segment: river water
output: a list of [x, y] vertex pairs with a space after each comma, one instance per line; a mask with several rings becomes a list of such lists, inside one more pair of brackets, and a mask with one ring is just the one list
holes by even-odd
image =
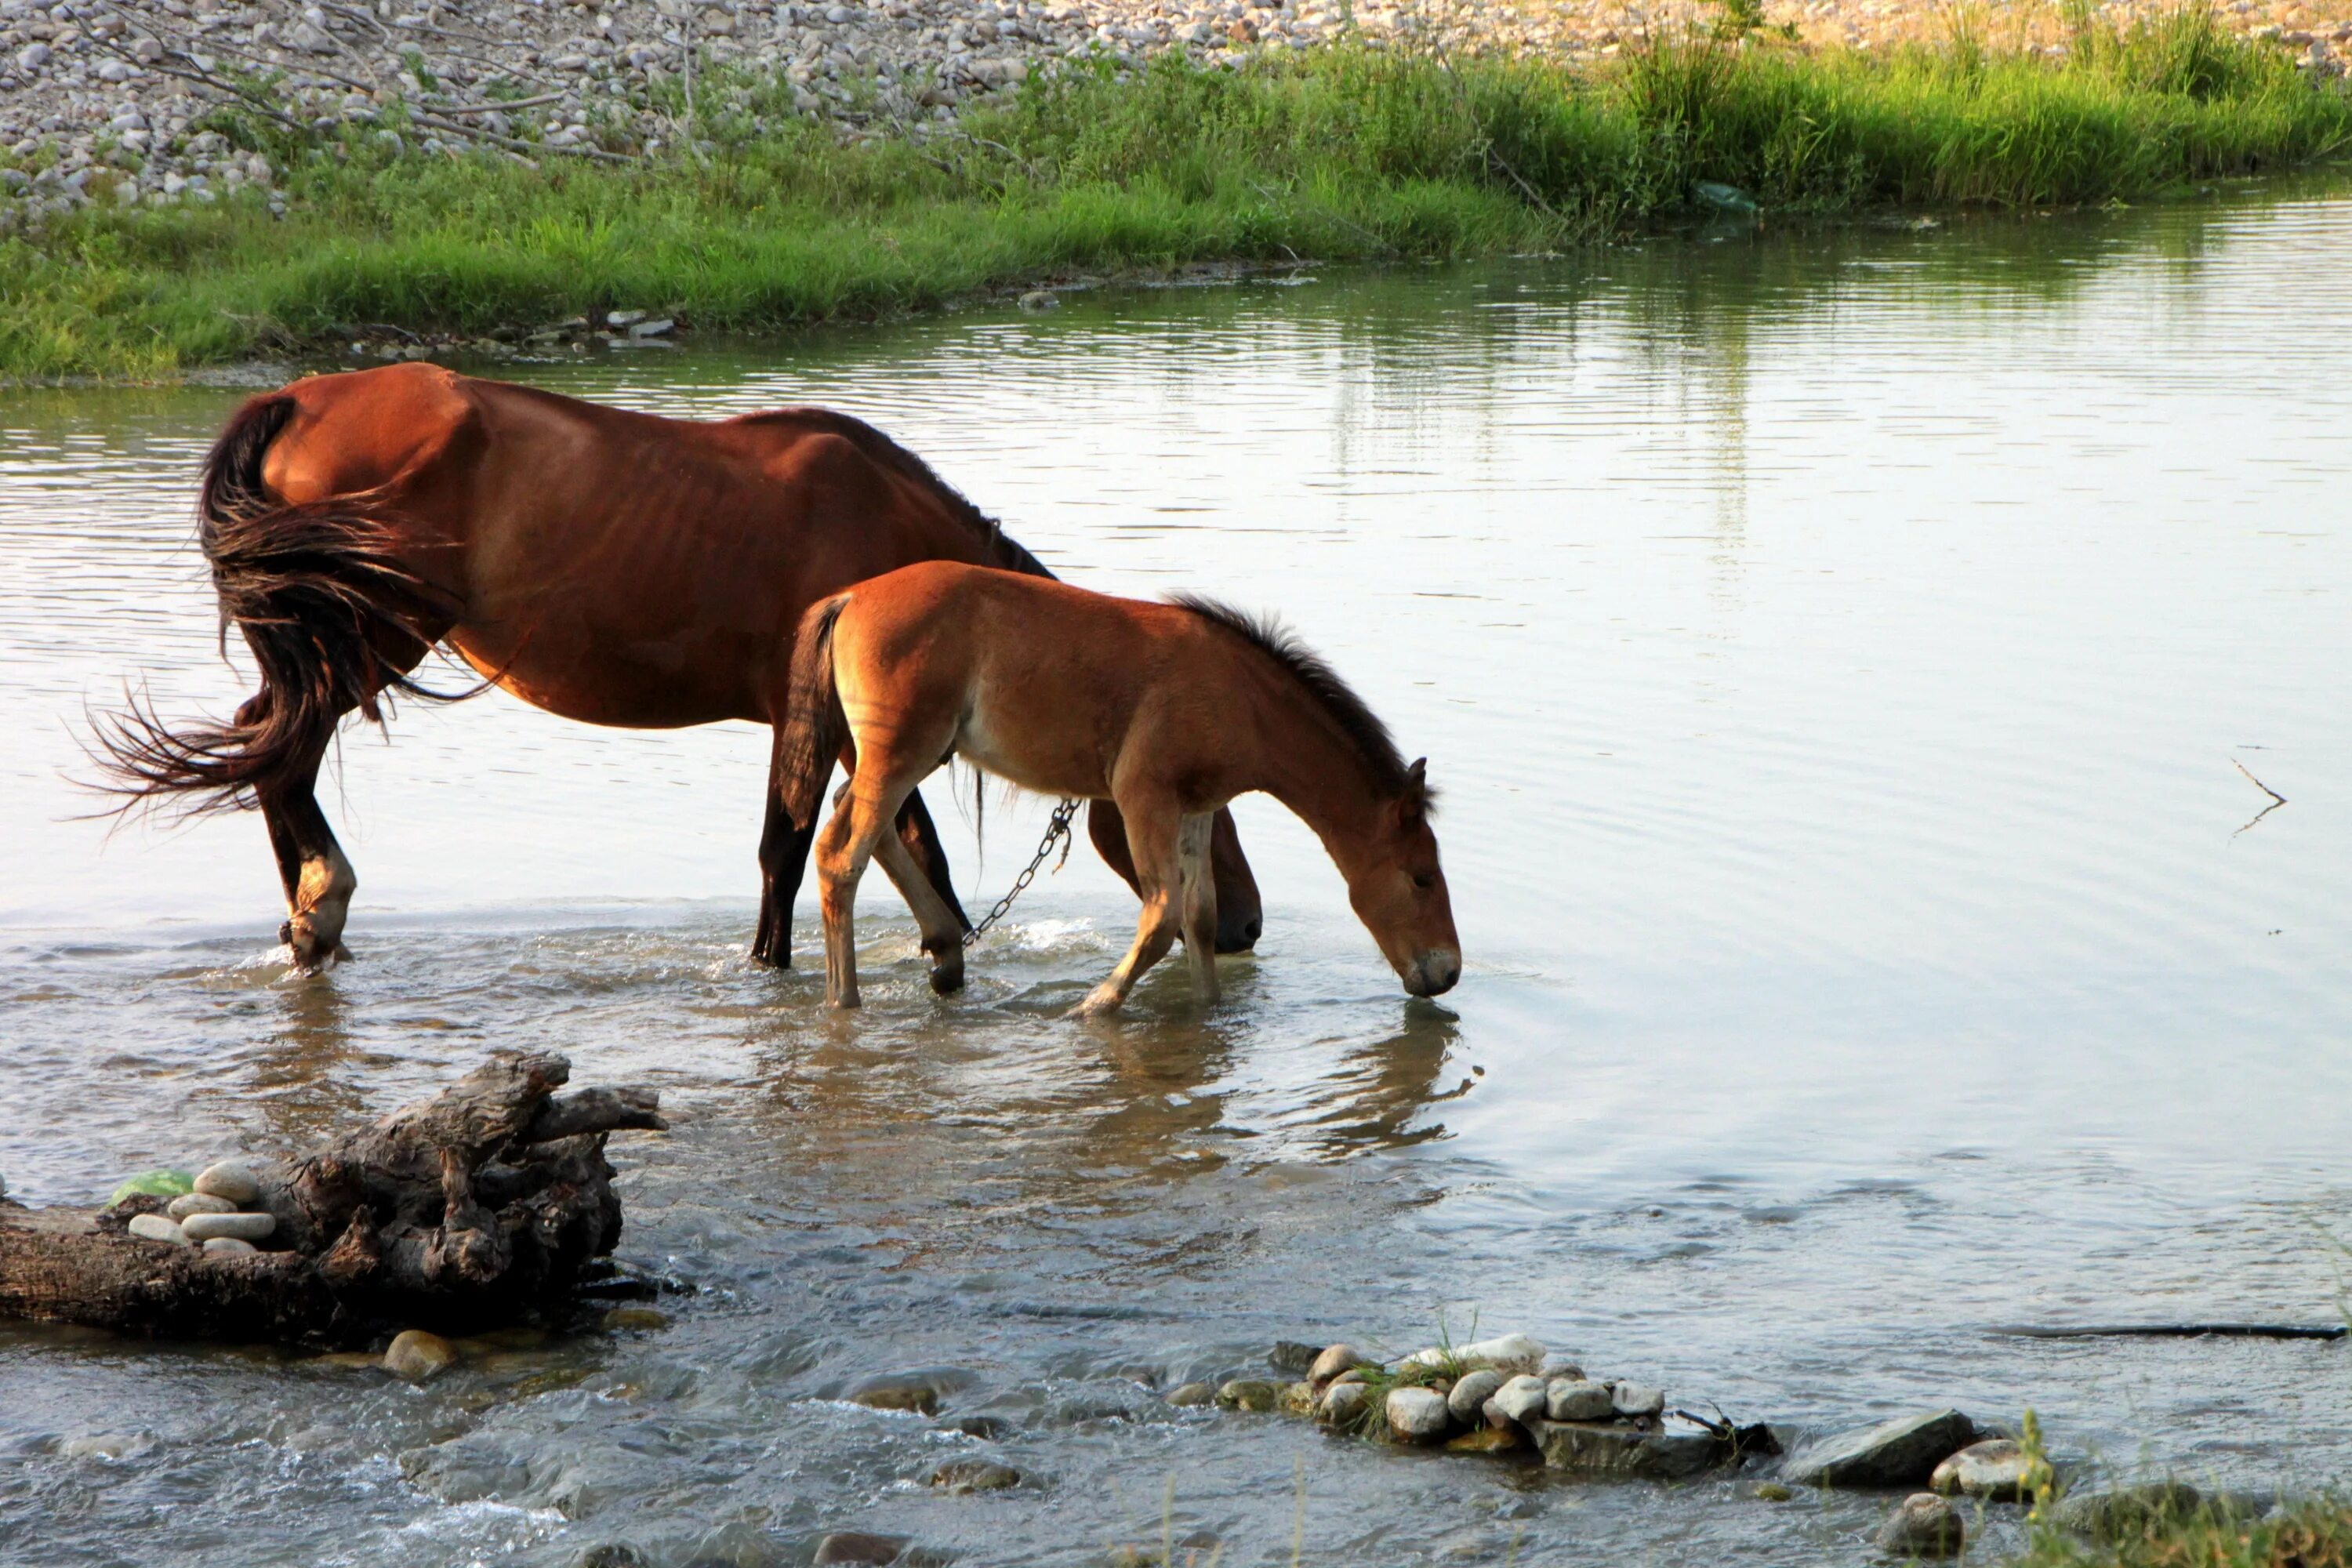
[[[658, 1084], [676, 1131], [617, 1140], [632, 1260], [692, 1279], [667, 1324], [485, 1353], [423, 1391], [291, 1357], [135, 1346], [53, 1330], [0, 1329], [0, 1560], [46, 1563], [568, 1563], [613, 1543], [662, 1564], [802, 1563], [828, 1529], [900, 1532], [969, 1563], [1097, 1564], [1121, 1544], [1218, 1540], [1225, 1563], [1304, 1563], [1860, 1561], [1882, 1500], [1761, 1502], [1737, 1480], [1666, 1489], [1553, 1485], [1511, 1466], [1349, 1446], [1286, 1420], [1172, 1410], [1154, 1390], [1251, 1369], [1276, 1339], [1385, 1347], [1510, 1329], [1741, 1418], [1829, 1424], [1948, 1401], [1990, 1420], [2036, 1409], [2063, 1451], [2238, 1484], [2323, 1485], [2352, 1458], [2346, 1349], [2329, 1344], [2020, 1341], [1997, 1325], [2146, 1318], [2339, 1321], [2352, 1092], [2352, 205], [2339, 186], [2244, 187], [2129, 212], [1675, 238], [1573, 258], [1079, 294], [1050, 317], [989, 310], [751, 350], [692, 349], [511, 371], [572, 393], [684, 416], [826, 402], [892, 430], [1071, 579], [1139, 595], [1194, 587], [1283, 612], [1431, 762], [1467, 973], [1440, 1003], [1403, 997], [1306, 831], [1262, 799], [1239, 809], [1269, 909], [1266, 937], [1206, 1015], [1173, 963], [1110, 1025], [1057, 1018], [1126, 942], [1132, 901], [1086, 852], [1031, 890], [952, 1001], [928, 995], [902, 909], [869, 878], [866, 1011], [829, 1016], [814, 976], [747, 965], [764, 738], [737, 726], [653, 736], [565, 725], [498, 695], [347, 735], [330, 805], [362, 880], [344, 968], [290, 980], [275, 956], [276, 881], [254, 819], [108, 830], [76, 787], [83, 711], [142, 680], [168, 712], [235, 702], [188, 519], [194, 462], [238, 394], [219, 390], [11, 392], [0, 403], [0, 1168], [27, 1202], [90, 1203], [128, 1170], [287, 1147], [426, 1091], [499, 1043], [560, 1047], [581, 1080]], [[990, 802], [984, 858], [942, 795], [959, 879], [984, 906], [1027, 858], [1043, 805]], [[948, 1368], [946, 1417], [998, 1417], [991, 1440], [835, 1398], [866, 1375]], [[1016, 1491], [950, 1498], [923, 1479], [959, 1456], [1003, 1458], [1031, 1478]]]

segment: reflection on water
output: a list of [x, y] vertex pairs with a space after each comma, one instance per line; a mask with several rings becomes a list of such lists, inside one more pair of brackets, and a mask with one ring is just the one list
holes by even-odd
[[[1197, 586], [1284, 610], [1431, 762], [1470, 973], [1439, 1005], [1402, 997], [1309, 836], [1262, 801], [1242, 812], [1270, 929], [1204, 1016], [1179, 964], [1149, 977], [1126, 1019], [1080, 1027], [1057, 1016], [1124, 946], [1131, 903], [1082, 853], [979, 950], [964, 996], [931, 999], [904, 920], [868, 922], [866, 1012], [826, 1015], [815, 976], [746, 966], [763, 742], [738, 726], [653, 736], [566, 726], [496, 697], [346, 737], [334, 816], [362, 875], [350, 967], [290, 984], [271, 956], [276, 878], [252, 820], [106, 832], [71, 786], [81, 710], [142, 679], [168, 712], [234, 703], [188, 522], [191, 470], [235, 395], [207, 391], [17, 393], [0, 405], [0, 1171], [32, 1201], [88, 1201], [125, 1169], [289, 1146], [408, 1098], [504, 1041], [562, 1047], [585, 1079], [658, 1083], [679, 1125], [622, 1145], [630, 1255], [704, 1284], [661, 1331], [489, 1347], [423, 1394], [274, 1355], [151, 1350], [45, 1329], [0, 1330], [0, 1557], [61, 1563], [569, 1563], [610, 1542], [664, 1563], [800, 1562], [828, 1528], [907, 1532], [972, 1563], [1096, 1563], [1125, 1543], [1205, 1531], [1238, 1563], [1286, 1561], [1303, 1471], [1308, 1562], [1853, 1561], [1877, 1502], [1770, 1509], [1727, 1487], [1598, 1489], [1331, 1443], [1286, 1423], [1174, 1411], [1157, 1391], [1243, 1368], [1276, 1340], [1339, 1335], [1406, 1350], [1449, 1324], [1515, 1328], [1748, 1418], [1821, 1421], [1934, 1398], [1997, 1416], [2032, 1405], [2067, 1446], [2242, 1481], [2331, 1479], [2352, 1452], [2337, 1347], [1996, 1340], [1993, 1322], [2133, 1317], [2323, 1320], [2341, 1311], [2328, 1237], [2347, 1130], [2347, 736], [2352, 200], [2279, 187], [2135, 213], [1676, 241], [1578, 258], [1081, 297], [1050, 319], [977, 314], [796, 343], [531, 369], [562, 389], [679, 414], [829, 402], [891, 428], [1068, 575], [1137, 594]], [[833, 1400], [862, 1375], [956, 1368], [944, 1415], [1002, 1422], [991, 1439]], [[1043, 818], [1034, 802], [996, 811], [985, 858], [942, 794], [963, 885], [992, 900]], [[1003, 1458], [1034, 1479], [1013, 1494], [951, 1499], [922, 1482], [942, 1457]]]

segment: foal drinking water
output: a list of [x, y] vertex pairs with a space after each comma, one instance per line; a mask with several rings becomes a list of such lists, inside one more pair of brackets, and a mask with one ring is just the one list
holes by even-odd
[[922, 779], [954, 753], [1021, 786], [1048, 795], [1114, 801], [1122, 816], [1143, 904], [1136, 942], [1120, 964], [1076, 1010], [1083, 1016], [1113, 1011], [1181, 931], [1200, 994], [1215, 1000], [1216, 889], [1207, 867], [1213, 816], [1237, 795], [1265, 790], [1313, 827], [1346, 879], [1352, 905], [1412, 994], [1437, 995], [1456, 983], [1461, 961], [1421, 760], [1405, 765], [1382, 724], [1326, 664], [1276, 627], [1202, 598], [1158, 604], [1116, 598], [1004, 571], [934, 561], [892, 571], [812, 605], [799, 629], [779, 751], [782, 800], [802, 832], [812, 824], [835, 759], [854, 745], [853, 777], [815, 842], [826, 949], [827, 999], [842, 1008], [858, 1005], [852, 918], [857, 884], [869, 859], [877, 857], [916, 915], [938, 992], [962, 983], [961, 929], [892, 826], [901, 804]]

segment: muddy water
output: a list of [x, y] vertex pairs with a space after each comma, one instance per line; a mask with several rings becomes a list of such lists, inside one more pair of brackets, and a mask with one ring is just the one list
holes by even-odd
[[[891, 428], [1073, 578], [1137, 594], [1192, 586], [1286, 612], [1431, 762], [1469, 973], [1439, 1005], [1402, 996], [1303, 829], [1257, 801], [1241, 814], [1270, 910], [1266, 940], [1204, 1016], [1176, 965], [1105, 1026], [1056, 1018], [1116, 955], [1132, 910], [1097, 864], [1042, 879], [950, 1002], [927, 995], [903, 914], [874, 881], [866, 1013], [828, 1017], [811, 978], [746, 966], [762, 738], [736, 727], [649, 737], [562, 725], [497, 696], [346, 738], [333, 813], [363, 879], [347, 968], [289, 981], [274, 955], [275, 880], [250, 818], [165, 832], [76, 822], [80, 712], [141, 679], [168, 710], [233, 703], [187, 520], [192, 467], [233, 393], [12, 393], [0, 406], [0, 1173], [31, 1202], [89, 1202], [126, 1169], [287, 1145], [413, 1095], [501, 1042], [560, 1047], [586, 1079], [660, 1084], [677, 1130], [620, 1142], [631, 1258], [698, 1282], [660, 1328], [492, 1349], [424, 1392], [298, 1362], [0, 1330], [0, 1559], [48, 1563], [564, 1563], [614, 1542], [659, 1563], [803, 1562], [826, 1529], [886, 1530], [982, 1563], [1097, 1563], [1119, 1543], [1221, 1540], [1229, 1563], [1416, 1563], [1855, 1562], [1880, 1501], [1758, 1502], [1736, 1484], [1606, 1489], [1329, 1441], [1293, 1423], [1171, 1410], [1155, 1390], [1250, 1367], [1277, 1338], [1415, 1347], [1438, 1330], [1512, 1328], [1742, 1417], [1822, 1423], [1948, 1399], [1990, 1418], [2035, 1407], [2065, 1449], [2247, 1484], [2326, 1482], [2352, 1458], [2345, 1349], [2320, 1344], [2029, 1342], [1987, 1332], [2014, 1321], [2337, 1318], [2352, 1073], [2347, 865], [2352, 788], [2352, 199], [2270, 187], [2125, 214], [1678, 241], [1584, 258], [1080, 297], [1047, 319], [984, 312], [753, 352], [649, 353], [527, 373], [563, 390], [682, 415], [834, 403]], [[952, 1368], [944, 1415], [997, 1417], [992, 1440], [835, 1399], [864, 1375]], [[982, 858], [957, 826], [960, 877], [985, 903], [1027, 857], [1043, 807], [991, 800]], [[959, 1499], [922, 1484], [940, 1460], [970, 1454], [1015, 1464], [1031, 1485]]]

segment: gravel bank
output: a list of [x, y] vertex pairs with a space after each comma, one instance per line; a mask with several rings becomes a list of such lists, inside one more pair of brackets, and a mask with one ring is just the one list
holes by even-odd
[[[137, 5], [0, 0], [0, 222], [9, 229], [86, 205], [207, 203], [247, 186], [283, 210], [272, 162], [200, 125], [205, 112], [242, 100], [256, 116], [294, 131], [365, 125], [400, 152], [436, 155], [482, 146], [523, 158], [627, 159], [677, 147], [696, 108], [707, 134], [715, 111], [741, 134], [757, 134], [782, 116], [826, 116], [845, 136], [951, 134], [961, 109], [1067, 61], [1106, 55], [1127, 67], [1173, 49], [1204, 62], [1236, 62], [1252, 51], [1307, 48], [1352, 29], [1373, 43], [1436, 41], [1454, 50], [1605, 58], [1647, 29], [1706, 24], [1713, 7], [1684, 0], [1637, 9], [1591, 0], [1370, 0], [1349, 10], [1334, 0], [899, 0], [810, 5], [756, 0], [605, 0], [596, 3], [406, 0], [300, 5], [294, 0], [148, 0]], [[1907, 0], [1769, 0], [1767, 17], [1811, 46], [1868, 47], [1952, 37], [1956, 16], [1987, 45], [2057, 51], [2065, 46], [2057, 7], [1959, 7]], [[2226, 0], [2222, 18], [2238, 30], [2278, 38], [2317, 74], [2339, 75], [2352, 54], [2352, 21], [2291, 0]], [[2103, 9], [2116, 23], [2156, 14], [2168, 0], [2117, 0]]]

